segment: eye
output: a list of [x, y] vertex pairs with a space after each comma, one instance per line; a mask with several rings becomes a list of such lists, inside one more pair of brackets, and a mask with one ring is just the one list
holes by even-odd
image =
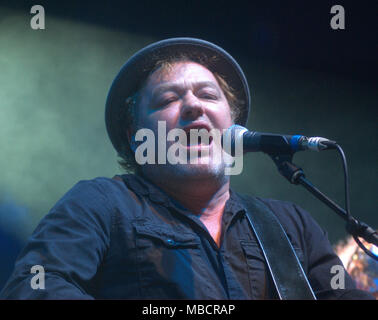
[[217, 100], [217, 96], [213, 94], [205, 93], [203, 94], [202, 95], [201, 93], [200, 98], [208, 100]]
[[168, 105], [172, 103], [173, 102], [177, 101], [178, 97], [176, 96], [171, 96], [169, 97], [164, 97], [158, 101], [156, 105], [158, 106], [156, 107], [163, 107]]
[[172, 97], [167, 99], [166, 98], [163, 102], [163, 104], [165, 104], [166, 105], [171, 103], [172, 102], [176, 101], [178, 99], [176, 97]]
[[198, 93], [198, 97], [202, 99], [211, 100], [217, 100], [218, 98], [217, 94], [212, 92], [213, 91], [207, 90], [202, 90]]

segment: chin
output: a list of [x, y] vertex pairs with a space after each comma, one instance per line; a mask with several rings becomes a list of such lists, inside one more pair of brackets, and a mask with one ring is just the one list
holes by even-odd
[[212, 178], [212, 179], [216, 178], [217, 179], [225, 177], [225, 164], [209, 164], [183, 164], [171, 165], [169, 169], [170, 171], [170, 175], [191, 180], [196, 180], [207, 179]]

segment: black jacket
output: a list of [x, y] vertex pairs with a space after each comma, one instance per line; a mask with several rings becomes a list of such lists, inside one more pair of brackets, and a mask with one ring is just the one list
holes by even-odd
[[[102, 178], [79, 182], [61, 199], [41, 221], [18, 258], [12, 275], [0, 294], [0, 298], [19, 299], [97, 299], [276, 299], [277, 295], [261, 251], [246, 219], [245, 210], [237, 194], [231, 190], [230, 198], [227, 202], [224, 213], [220, 249], [216, 244], [199, 218], [172, 200], [162, 191], [146, 180], [134, 175], [123, 175], [124, 181]], [[326, 235], [308, 213], [292, 203], [273, 200], [261, 199], [271, 208], [283, 226], [302, 264], [304, 270], [317, 297], [321, 299], [370, 299], [370, 295], [356, 289], [349, 275], [345, 272], [345, 289], [332, 290], [331, 286], [332, 266], [343, 265], [333, 251]], [[32, 278], [36, 276], [30, 269], [36, 265], [43, 266], [45, 289], [32, 289], [31, 284]]]

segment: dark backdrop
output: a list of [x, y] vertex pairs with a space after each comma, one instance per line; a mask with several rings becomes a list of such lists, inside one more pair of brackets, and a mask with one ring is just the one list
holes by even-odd
[[[248, 125], [249, 129], [270, 132], [323, 136], [339, 141], [346, 152], [350, 171], [352, 214], [376, 228], [378, 224], [376, 212], [377, 180], [377, 16], [377, 1], [259, 1], [247, 3], [236, 1], [139, 1], [67, 1], [61, 2], [37, 1], [0, 2], [0, 163], [3, 168], [0, 181], [0, 238], [2, 257], [0, 288], [8, 275], [17, 253], [38, 222], [61, 196], [78, 180], [119, 173], [114, 152], [106, 136], [103, 117], [105, 98], [112, 79], [129, 56], [145, 45], [164, 38], [179, 36], [199, 37], [220, 45], [235, 57], [247, 74], [252, 94], [252, 110]], [[250, 154], [245, 157], [243, 174], [232, 179], [233, 186], [237, 191], [296, 202], [309, 211], [329, 235], [331, 242], [335, 243], [346, 236], [343, 220], [299, 187], [291, 185], [280, 177], [270, 159], [262, 154]], [[343, 206], [343, 179], [341, 161], [335, 152], [297, 154], [294, 159], [304, 170], [311, 181]], [[44, 5], [46, 15], [46, 30], [32, 30], [30, 26], [30, 7], [35, 4]], [[346, 30], [332, 30], [330, 26], [330, 7], [336, 3], [345, 7]]]

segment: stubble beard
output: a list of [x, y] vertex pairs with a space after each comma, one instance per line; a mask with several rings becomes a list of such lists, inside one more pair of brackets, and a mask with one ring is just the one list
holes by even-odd
[[[222, 184], [228, 181], [230, 177], [225, 174], [225, 170], [228, 165], [223, 159], [220, 161], [214, 161], [210, 158], [208, 162], [209, 163], [197, 163], [193, 164], [188, 161], [188, 163], [184, 163], [172, 164], [168, 163], [164, 164], [146, 165], [142, 166], [142, 171], [144, 175], [153, 179], [160, 179], [163, 181], [175, 181], [181, 183], [188, 183], [196, 181], [199, 183], [208, 181], [217, 184]], [[200, 162], [201, 158], [199, 156], [198, 160]]]

